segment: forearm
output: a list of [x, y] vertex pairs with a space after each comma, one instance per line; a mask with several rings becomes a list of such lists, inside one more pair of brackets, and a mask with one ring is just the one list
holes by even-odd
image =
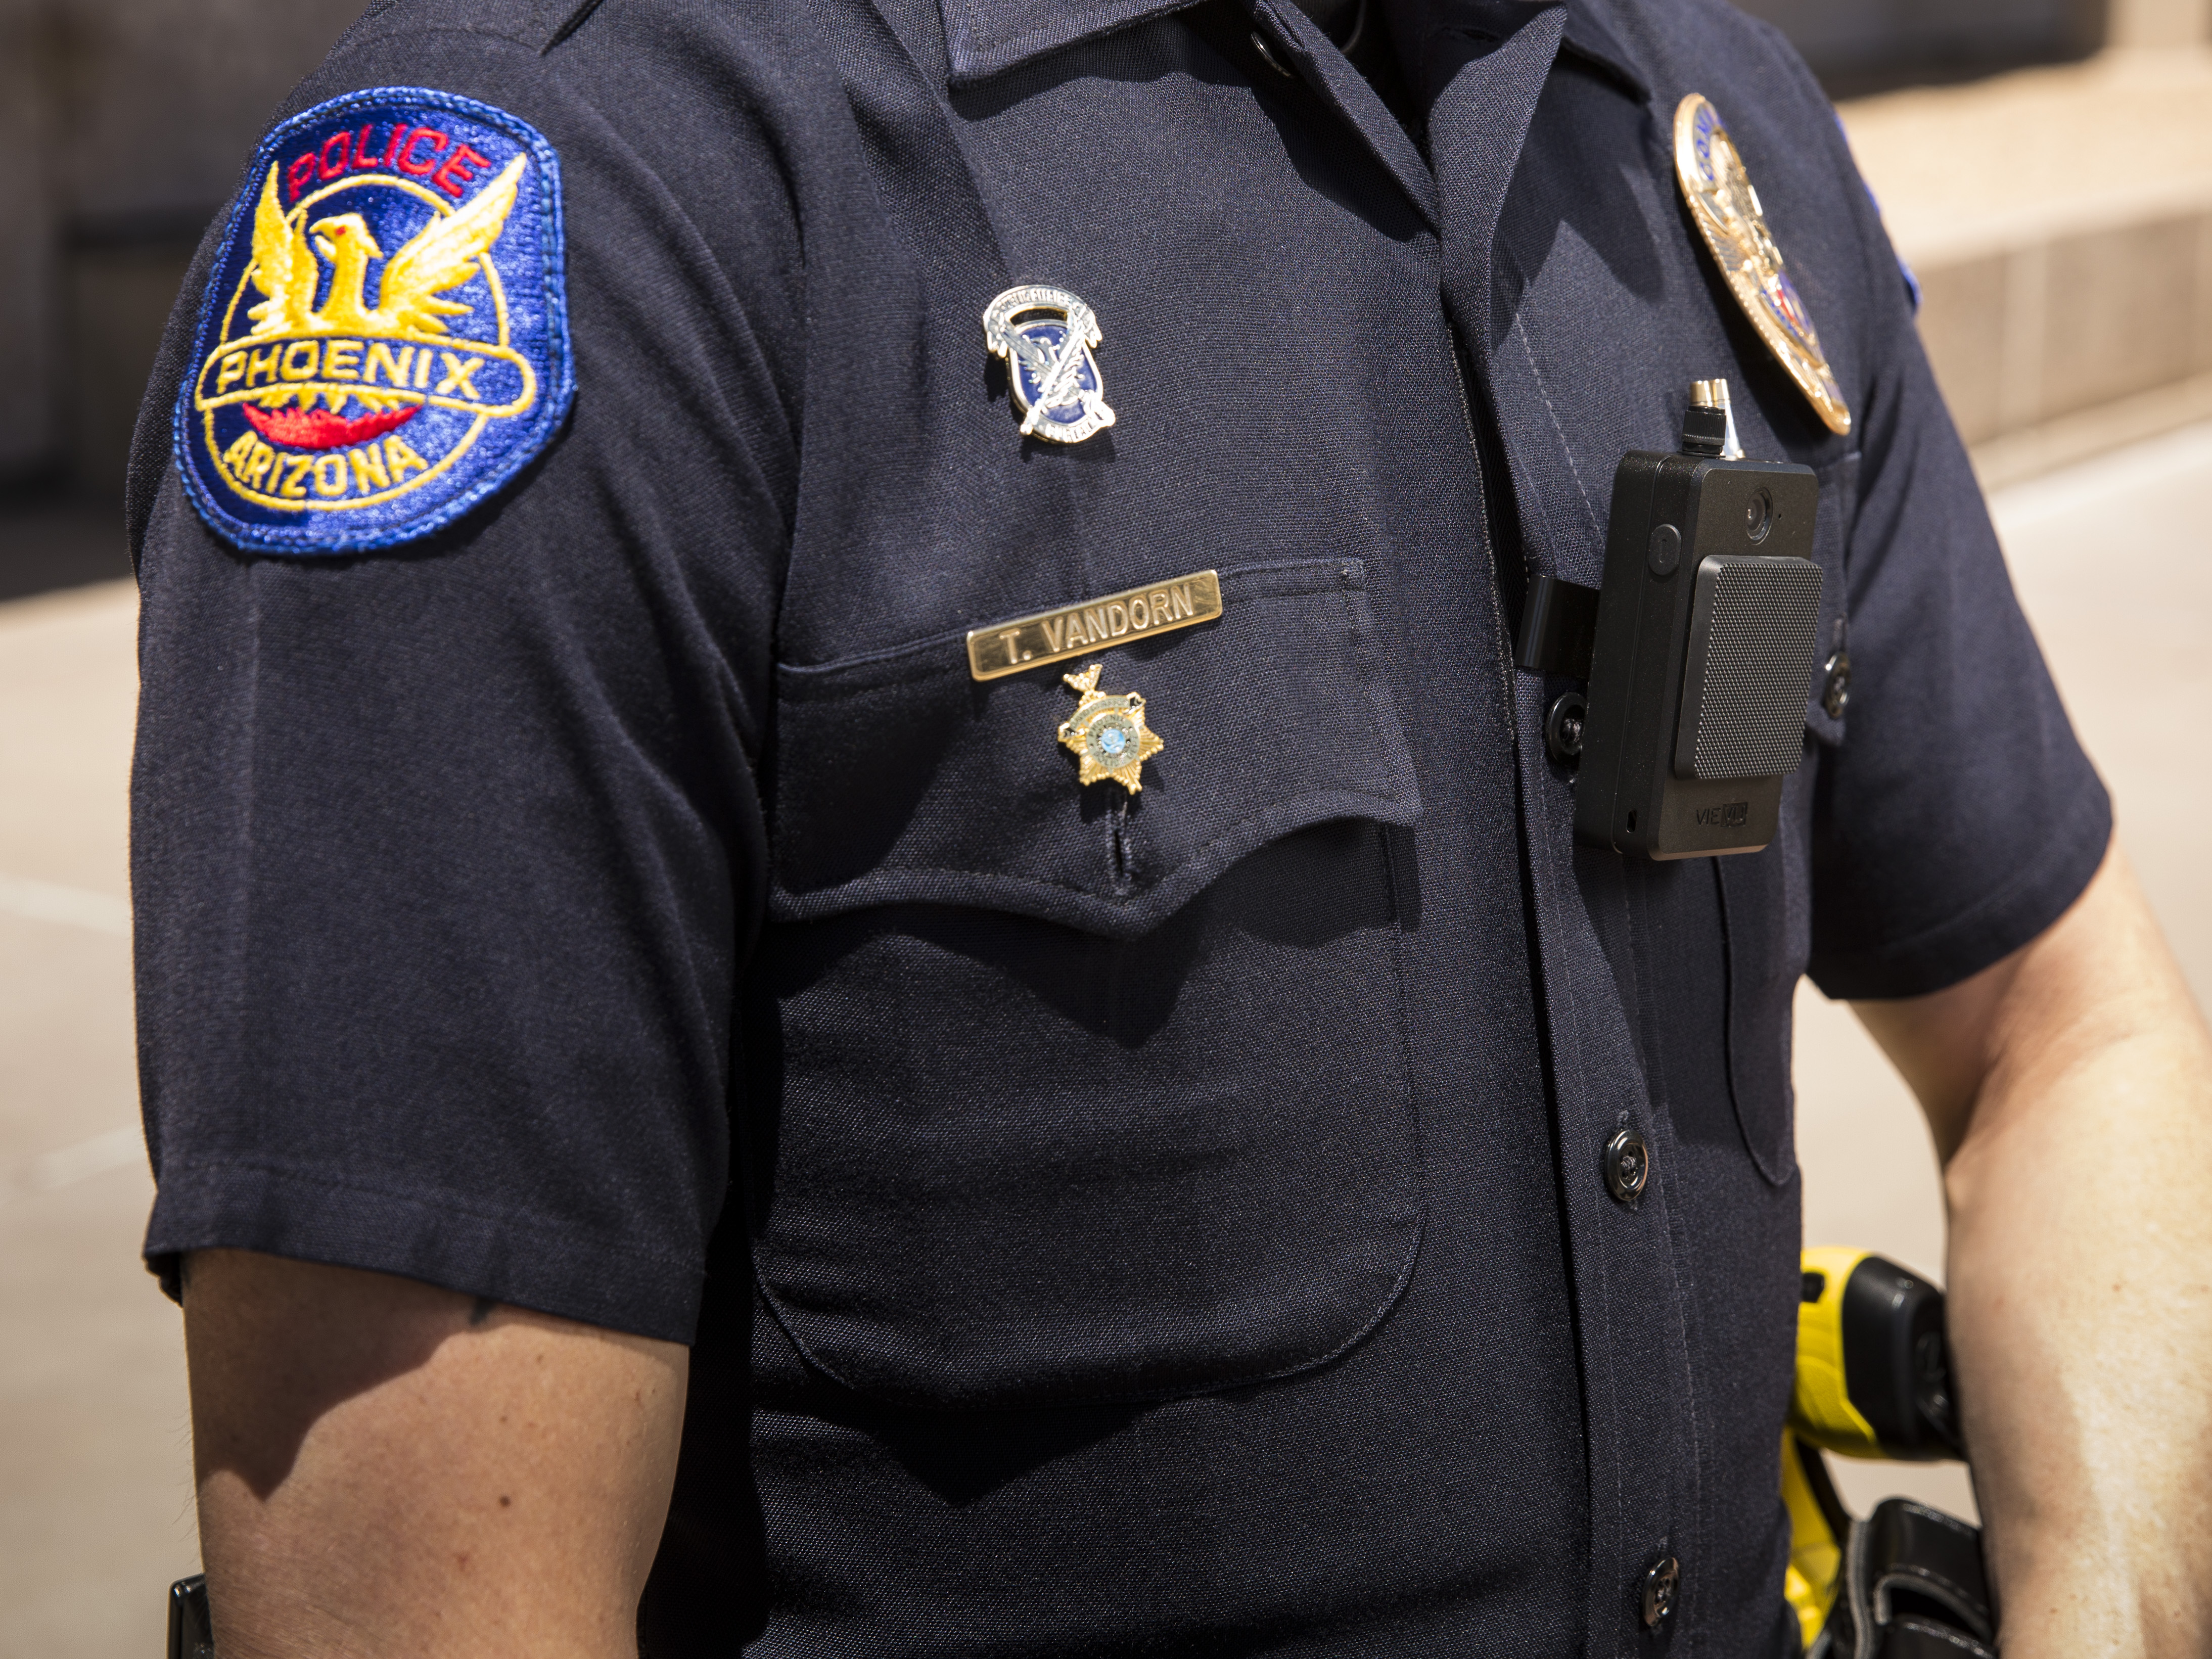
[[684, 1401], [684, 1350], [511, 1310], [493, 1310], [412, 1281], [227, 1252], [196, 1256], [185, 1294], [202, 1547], [221, 1659], [443, 1658], [631, 1659], [636, 1603], [665, 1512]]
[[2212, 1263], [2203, 1151], [2209, 1111], [2202, 1044], [2148, 1032], [2078, 1057], [2058, 1075], [2001, 1086], [1985, 1099], [1946, 1177], [1952, 1215], [1948, 1269], [1950, 1320], [1976, 1480], [2007, 1626], [2008, 1659], [2096, 1652], [2197, 1656], [2208, 1650], [2207, 1577], [2212, 1571], [2212, 1297], [2206, 1290]]
[[1949, 1322], [1969, 1446], [2009, 1659], [2098, 1654], [2202, 1656], [2212, 1644], [2212, 1046], [2124, 864], [2114, 860], [2077, 906], [2002, 975], [1961, 995], [1996, 993], [1982, 1026], [1988, 1045], [1971, 1087], [1940, 1066], [1908, 1065], [1947, 1156]]

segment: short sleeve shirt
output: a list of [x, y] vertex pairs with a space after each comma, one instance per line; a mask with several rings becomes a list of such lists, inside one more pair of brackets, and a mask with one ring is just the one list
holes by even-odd
[[[644, 1615], [647, 1652], [1615, 1653], [1644, 1639], [1638, 1587], [1662, 1557], [1682, 1565], [1672, 1638], [1729, 1654], [1791, 1651], [1777, 1455], [1794, 1346], [1800, 1218], [1788, 1072], [1791, 991], [1906, 997], [1953, 984], [2035, 937], [2087, 884], [2109, 837], [2109, 807], [2045, 675], [1914, 332], [1906, 287], [1824, 99], [1779, 36], [1714, 0], [1383, 0], [1405, 118], [1291, 6], [1073, 0], [398, 0], [374, 8], [291, 101], [304, 142], [336, 144], [363, 95], [457, 99], [540, 137], [556, 161], [570, 407], [439, 522], [341, 551], [250, 546], [201, 515], [170, 452], [221, 228], [187, 288], [142, 422], [131, 501], [144, 609], [133, 824], [143, 1080], [159, 1184], [149, 1258], [225, 1246], [371, 1268], [695, 1347], [682, 1473]], [[1546, 751], [1545, 710], [1572, 682], [1514, 667], [1511, 627], [1533, 575], [1596, 584], [1620, 455], [1673, 447], [1689, 383], [1724, 375], [1746, 451], [1818, 474], [1822, 653], [1849, 652], [1851, 702], [1832, 714], [1813, 680], [1778, 838], [1758, 855], [1645, 864], [1573, 841], [1574, 771]], [[1692, 91], [1723, 112], [1855, 417], [1844, 435], [1822, 425], [1728, 297], [1674, 193], [1671, 112]], [[1024, 283], [1080, 297], [1111, 425], [1073, 445], [1027, 433], [982, 313]], [[1060, 733], [1089, 664], [1164, 743], [1128, 787], [1084, 782]], [[1097, 651], [979, 680], [968, 633], [1042, 613]], [[1600, 1150], [1624, 1126], [1650, 1142], [1654, 1176], [1632, 1207], [1607, 1194]], [[1218, 581], [1217, 620], [1154, 631], [1181, 583]]]

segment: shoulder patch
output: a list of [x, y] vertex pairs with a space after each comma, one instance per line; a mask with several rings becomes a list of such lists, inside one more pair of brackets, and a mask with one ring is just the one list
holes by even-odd
[[203, 300], [191, 371], [180, 391], [173, 425], [178, 465], [197, 509], [217, 534], [244, 550], [295, 555], [339, 554], [392, 546], [440, 530], [499, 490], [543, 447], [565, 416], [574, 392], [565, 303], [558, 161], [533, 128], [496, 108], [452, 94], [408, 87], [361, 90], [311, 109], [271, 131], [258, 151]]

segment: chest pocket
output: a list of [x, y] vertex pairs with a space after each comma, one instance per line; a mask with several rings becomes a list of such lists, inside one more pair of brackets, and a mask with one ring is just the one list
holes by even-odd
[[[744, 1109], [753, 1255], [762, 1291], [793, 1342], [823, 1372], [872, 1395], [925, 1406], [1039, 1405], [1200, 1393], [1312, 1367], [1351, 1346], [1389, 1310], [1411, 1270], [1421, 1224], [1401, 963], [1407, 826], [1419, 809], [1411, 760], [1380, 663], [1359, 562], [1311, 560], [1224, 568], [1219, 621], [984, 685], [969, 678], [960, 635], [780, 678], [773, 883], [749, 1042], [775, 1091]], [[1103, 660], [1102, 690], [1139, 692], [1165, 744], [1132, 797], [1110, 782], [1083, 788], [1054, 732], [1076, 704], [1060, 672]]]

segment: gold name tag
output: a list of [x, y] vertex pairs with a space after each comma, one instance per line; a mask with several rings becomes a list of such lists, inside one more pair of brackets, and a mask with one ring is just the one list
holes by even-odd
[[1217, 572], [1207, 570], [972, 630], [966, 638], [972, 678], [987, 681], [1154, 634], [1181, 629], [1218, 618], [1223, 611]]

